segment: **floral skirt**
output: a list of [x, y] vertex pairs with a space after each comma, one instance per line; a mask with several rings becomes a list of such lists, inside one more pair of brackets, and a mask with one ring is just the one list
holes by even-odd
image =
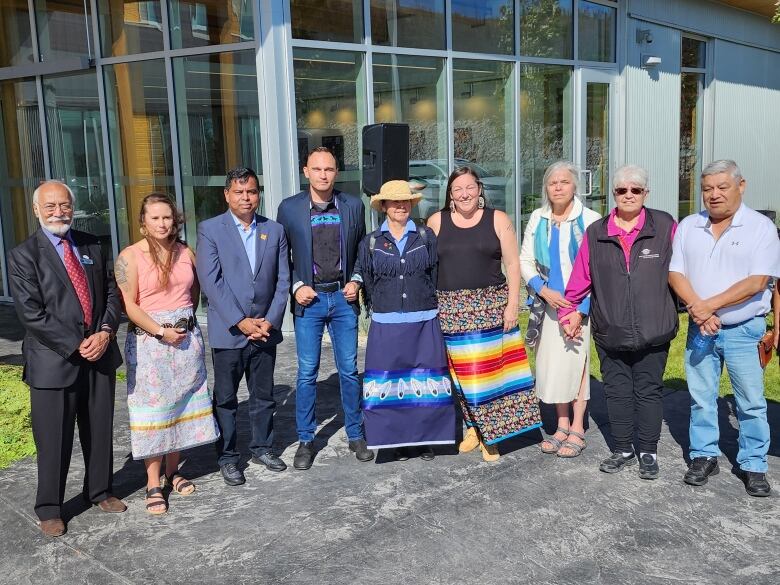
[[[197, 324], [178, 347], [159, 341], [152, 336], [128, 332], [125, 348], [127, 367], [127, 396], [129, 412], [132, 452], [134, 459], [150, 458], [217, 441], [219, 431], [213, 414], [212, 401], [208, 391], [204, 343]], [[170, 311], [150, 312], [150, 316], [159, 323], [172, 323], [192, 315], [190, 307]]]
[[476, 428], [485, 444], [492, 444], [541, 426], [539, 403], [534, 390], [534, 382], [520, 329], [516, 327], [508, 332], [503, 332], [503, 313], [508, 301], [508, 288], [504, 285], [475, 289], [465, 289], [453, 291], [438, 291], [439, 317], [447, 350], [450, 372], [466, 425]]

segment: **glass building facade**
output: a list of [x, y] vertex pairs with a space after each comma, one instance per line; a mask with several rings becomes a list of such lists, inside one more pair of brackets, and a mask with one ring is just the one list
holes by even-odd
[[442, 207], [447, 176], [458, 165], [473, 164], [483, 176], [489, 203], [511, 215], [520, 234], [526, 217], [542, 200], [542, 176], [547, 164], [565, 157], [585, 168], [581, 190], [587, 203], [602, 212], [607, 206], [606, 186], [613, 161], [615, 89], [618, 76], [620, 2], [601, 0], [0, 0], [0, 212], [2, 234], [0, 298], [7, 298], [6, 252], [38, 228], [30, 205], [33, 189], [45, 178], [57, 178], [69, 184], [76, 195], [75, 227], [98, 236], [110, 255], [140, 238], [138, 219], [140, 199], [154, 191], [175, 196], [186, 217], [185, 239], [195, 248], [197, 222], [226, 210], [222, 189], [226, 169], [237, 165], [252, 166], [261, 177], [264, 212], [272, 218], [280, 201], [306, 185], [302, 170], [306, 152], [317, 145], [332, 148], [339, 165], [338, 188], [358, 196], [361, 192], [361, 127], [373, 122], [403, 122], [410, 126], [410, 175], [424, 185], [422, 201], [414, 215], [421, 221]]

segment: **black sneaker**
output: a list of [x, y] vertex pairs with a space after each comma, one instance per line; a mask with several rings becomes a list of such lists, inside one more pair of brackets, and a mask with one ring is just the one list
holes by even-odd
[[313, 464], [315, 454], [312, 441], [300, 442], [297, 450], [294, 456], [293, 467], [298, 470], [308, 470]]
[[349, 450], [355, 453], [357, 459], [362, 462], [366, 462], [371, 461], [374, 457], [374, 452], [368, 449], [365, 439], [360, 439], [356, 440], [350, 440], [348, 444], [349, 444]]
[[658, 478], [659, 474], [659, 466], [656, 457], [648, 453], [643, 453], [639, 459], [639, 478], [653, 480]]
[[244, 484], [246, 480], [244, 475], [235, 463], [228, 463], [220, 466], [220, 469], [223, 479], [227, 485], [236, 486]]
[[717, 475], [719, 471], [718, 461], [716, 457], [697, 457], [692, 460], [687, 471], [684, 476], [684, 482], [690, 485], [699, 486], [706, 484], [710, 475]]
[[393, 450], [393, 457], [395, 461], [406, 461], [410, 459], [410, 452], [408, 448], [404, 447], [399, 447]]
[[771, 487], [766, 477], [766, 473], [743, 471], [742, 474], [745, 484], [746, 492], [750, 495], [756, 497], [766, 497], [770, 495]]
[[621, 471], [624, 467], [632, 465], [636, 463], [636, 457], [634, 453], [627, 457], [624, 457], [622, 451], [614, 451], [611, 456], [601, 462], [599, 467], [600, 471], [607, 473], [615, 473]]
[[420, 447], [418, 451], [420, 459], [427, 461], [432, 461], [435, 457], [435, 453], [432, 447], [428, 445], [426, 446]]

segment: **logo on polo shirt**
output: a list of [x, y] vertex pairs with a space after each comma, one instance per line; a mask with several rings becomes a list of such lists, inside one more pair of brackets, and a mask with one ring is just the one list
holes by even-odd
[[650, 259], [659, 258], [660, 254], [656, 253], [652, 253], [651, 249], [646, 248], [641, 250], [641, 254], [639, 256], [640, 259]]

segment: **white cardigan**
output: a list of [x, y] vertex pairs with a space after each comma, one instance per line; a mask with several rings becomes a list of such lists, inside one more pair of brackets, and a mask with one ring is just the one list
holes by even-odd
[[[546, 205], [541, 208], [534, 210], [531, 215], [525, 229], [520, 254], [521, 275], [525, 283], [529, 283], [534, 277], [539, 276], [536, 266], [534, 250], [535, 234], [541, 218], [546, 218], [551, 222], [552, 211], [550, 205]], [[572, 232], [570, 224], [566, 229], [560, 229], [559, 250], [560, 264], [564, 282], [568, 283], [573, 267], [573, 262], [569, 256], [569, 244]], [[577, 217], [582, 214], [585, 228], [601, 218], [598, 213], [584, 206], [579, 198], [575, 196], [573, 208], [564, 223], [570, 223], [576, 221]]]

